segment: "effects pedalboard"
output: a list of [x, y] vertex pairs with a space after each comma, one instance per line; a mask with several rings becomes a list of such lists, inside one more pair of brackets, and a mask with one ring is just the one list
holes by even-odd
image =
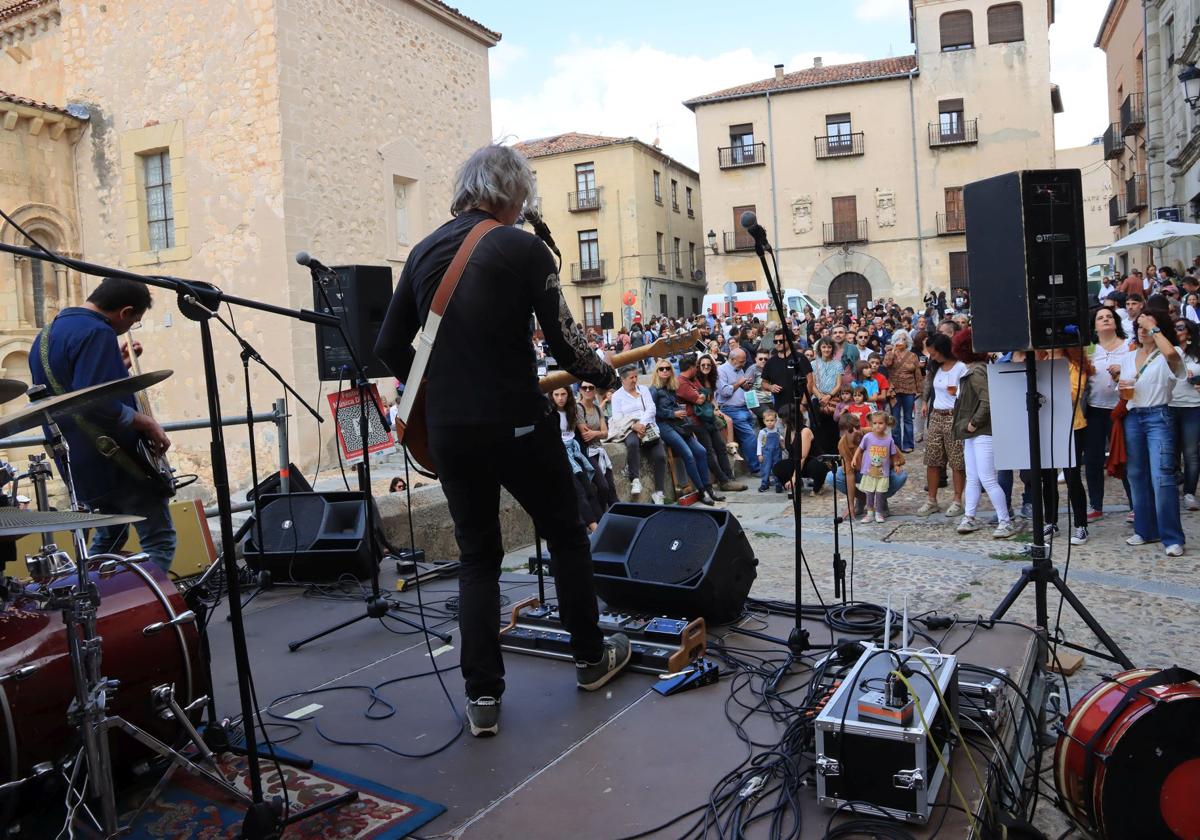
[[[706, 627], [703, 618], [683, 619], [626, 613], [600, 612], [599, 625], [604, 634], [622, 632], [630, 639], [632, 652], [628, 669], [651, 674], [672, 674], [680, 672], [704, 655], [706, 648]], [[502, 650], [573, 661], [569, 633], [563, 628], [557, 607], [541, 605], [536, 596], [516, 603], [513, 608], [510, 623], [499, 631]]]

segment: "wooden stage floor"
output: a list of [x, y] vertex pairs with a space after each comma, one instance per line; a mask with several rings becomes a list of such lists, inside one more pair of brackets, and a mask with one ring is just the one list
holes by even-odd
[[[509, 838], [617, 838], [641, 832], [706, 802], [712, 786], [748, 754], [726, 717], [728, 680], [666, 698], [651, 690], [654, 676], [627, 672], [595, 694], [576, 690], [572, 663], [506, 652], [507, 683], [499, 737], [478, 740], [465, 733], [435, 754], [418, 759], [399, 755], [431, 752], [452, 739], [461, 726], [431, 669], [431, 660], [440, 668], [455, 709], [461, 716], [464, 697], [458, 663], [457, 626], [451, 619], [437, 628], [456, 635], [449, 648], [432, 639], [433, 660], [422, 633], [396, 634], [372, 620], [364, 620], [291, 653], [286, 644], [363, 612], [363, 603], [306, 597], [297, 589], [277, 588], [256, 599], [245, 612], [249, 649], [260, 707], [288, 693], [340, 687], [278, 703], [272, 710], [282, 715], [316, 703], [321, 707], [284, 748], [314, 760], [444, 804], [448, 811], [418, 832], [420, 837]], [[964, 642], [960, 660], [1007, 671], [1024, 686], [1035, 640], [1028, 631], [1011, 625], [989, 630], [955, 629], [945, 641], [948, 651]], [[235, 716], [238, 711], [229, 624], [222, 606], [211, 623], [215, 691], [221, 716]], [[831, 811], [818, 805], [813, 787], [804, 789], [801, 837], [821, 838]], [[397, 712], [386, 720], [367, 720], [368, 694], [351, 686], [368, 686], [404, 677], [377, 691]], [[419, 592], [425, 604], [442, 610], [456, 593], [456, 580], [427, 582]], [[512, 603], [537, 592], [534, 577], [508, 574], [501, 580], [504, 598]], [[980, 791], [970, 767], [960, 757], [953, 762], [954, 775], [967, 799], [977, 805]], [[758, 714], [747, 729], [758, 741], [777, 742], [783, 727]], [[939, 837], [970, 837], [966, 814], [950, 809]], [[781, 648], [736, 634], [729, 645], [781, 658]], [[766, 632], [786, 637], [792, 619], [771, 616]], [[694, 817], [651, 836], [679, 837]], [[806, 623], [816, 643], [831, 636], [823, 624]], [[418, 592], [392, 592], [398, 602], [416, 605]], [[749, 829], [747, 837], [767, 837], [767, 819]], [[390, 748], [336, 745], [329, 740], [379, 743]], [[784, 689], [808, 680], [806, 669], [785, 680]], [[932, 827], [909, 826], [917, 838], [932, 834]], [[390, 590], [395, 576], [389, 569], [384, 579]], [[284, 727], [272, 727], [273, 737], [283, 738]]]

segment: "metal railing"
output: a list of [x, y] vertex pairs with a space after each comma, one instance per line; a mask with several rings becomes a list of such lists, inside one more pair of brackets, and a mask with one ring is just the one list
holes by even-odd
[[568, 193], [568, 210], [571, 212], [581, 212], [600, 209], [601, 199], [601, 188], [597, 187], [592, 189], [578, 191]]
[[865, 152], [864, 132], [858, 132], [847, 135], [838, 135], [816, 136], [814, 140], [817, 159], [824, 159], [855, 156], [862, 156]]
[[1143, 96], [1141, 93], [1131, 93], [1125, 99], [1120, 108], [1120, 124], [1122, 136], [1129, 136], [1145, 125], [1145, 112]]
[[723, 232], [724, 248], [725, 253], [753, 250], [755, 246], [753, 238], [750, 234], [743, 231]]
[[861, 219], [856, 221], [836, 223], [824, 223], [823, 228], [823, 241], [826, 245], [854, 243], [867, 241], [867, 219]]
[[1109, 201], [1109, 222], [1110, 226], [1116, 226], [1123, 225], [1126, 221], [1125, 197], [1121, 195], [1113, 195]]
[[1148, 204], [1146, 177], [1138, 173], [1126, 180], [1125, 200], [1127, 213], [1133, 213], [1145, 208]]
[[736, 145], [718, 148], [719, 168], [724, 169], [736, 168], [745, 166], [766, 165], [765, 142], [746, 145]]
[[1103, 151], [1105, 160], [1110, 160], [1120, 158], [1125, 149], [1124, 144], [1118, 123], [1112, 123], [1105, 131], [1103, 135]]
[[571, 277], [573, 283], [587, 283], [602, 282], [605, 278], [604, 259], [599, 259], [586, 265], [579, 263], [571, 263]]
[[953, 212], [937, 213], [937, 233], [939, 236], [948, 235], [953, 235], [965, 233], [965, 213], [960, 212]]
[[939, 121], [929, 123], [929, 144], [930, 148], [978, 143], [977, 118], [962, 120], [956, 125], [944, 125]]

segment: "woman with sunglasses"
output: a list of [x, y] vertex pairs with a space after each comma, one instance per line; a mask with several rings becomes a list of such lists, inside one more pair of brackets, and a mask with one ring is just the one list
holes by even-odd
[[684, 463], [686, 472], [694, 487], [700, 492], [700, 503], [712, 505], [725, 498], [714, 492], [708, 468], [707, 452], [702, 444], [697, 440], [687, 419], [687, 409], [677, 396], [677, 382], [673, 367], [669, 362], [661, 361], [656, 365], [651, 392], [655, 403], [656, 417], [663, 441]]
[[1174, 325], [1187, 373], [1186, 378], [1177, 380], [1169, 404], [1175, 414], [1176, 440], [1184, 461], [1183, 502], [1185, 509], [1191, 511], [1200, 510], [1196, 497], [1197, 482], [1200, 477], [1200, 325], [1180, 317]]
[[609, 435], [604, 409], [605, 396], [597, 394], [596, 386], [592, 383], [582, 380], [579, 385], [578, 414], [577, 430], [587, 458], [594, 468], [593, 479], [597, 492], [597, 497], [604, 510], [619, 501], [616, 491], [611, 462], [602, 443]]
[[[720, 491], [739, 491], [747, 489], [746, 485], [734, 480], [733, 470], [722, 431], [717, 428], [714, 402], [716, 365], [711, 357], [688, 354], [681, 358], [677, 386], [677, 396], [686, 405], [694, 434], [706, 450], [710, 475], [714, 477], [714, 484]], [[702, 382], [700, 375], [701, 364], [708, 373]]]

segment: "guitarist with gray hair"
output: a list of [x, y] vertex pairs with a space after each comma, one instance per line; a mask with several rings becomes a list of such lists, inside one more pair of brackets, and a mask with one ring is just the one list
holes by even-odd
[[592, 351], [562, 296], [556, 260], [541, 239], [514, 226], [535, 189], [527, 161], [509, 146], [489, 145], [473, 153], [458, 172], [451, 208], [453, 218], [415, 246], [408, 257], [380, 333], [375, 353], [409, 389], [420, 385], [407, 380], [416, 354], [412, 345], [419, 330], [441, 337], [429, 351], [424, 371], [425, 413], [405, 418], [409, 426], [426, 423], [430, 455], [448, 503], [461, 555], [460, 589], [461, 667], [466, 685], [468, 722], [473, 736], [496, 735], [505, 682], [499, 635], [501, 561], [504, 553], [498, 512], [501, 485], [508, 490], [529, 514], [549, 546], [561, 618], [571, 637], [579, 689], [597, 690], [628, 664], [632, 648], [623, 633], [605, 638], [599, 628], [589, 540], [578, 509], [571, 469], [561, 440], [557, 416], [540, 389], [532, 341], [535, 316], [560, 367], [604, 390], [617, 384], [613, 367]]

